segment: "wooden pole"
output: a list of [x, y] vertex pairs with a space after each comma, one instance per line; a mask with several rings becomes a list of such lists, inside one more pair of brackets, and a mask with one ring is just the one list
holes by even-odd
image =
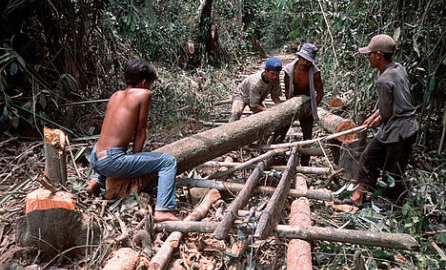
[[[201, 187], [202, 188], [214, 188], [218, 190], [223, 191], [239, 192], [243, 189], [244, 185], [242, 184], [213, 180], [209, 180], [189, 178], [185, 178], [177, 181], [177, 186]], [[331, 191], [326, 189], [307, 190], [307, 192], [303, 192], [295, 189], [291, 189], [288, 194], [289, 196], [294, 197], [305, 197], [311, 199], [326, 201], [333, 201], [333, 195]], [[266, 186], [258, 186], [254, 189], [254, 193], [260, 193], [273, 194], [277, 188]]]
[[[217, 172], [209, 176], [210, 179], [216, 179], [224, 177], [238, 170], [240, 170], [251, 167], [254, 163], [270, 158], [283, 152], [283, 149], [275, 149], [259, 156], [251, 159], [239, 165], [233, 167], [227, 170], [219, 172]], [[263, 167], [262, 170], [264, 169]]]
[[56, 129], [50, 129], [44, 126], [44, 138], [45, 162], [45, 170], [47, 174], [50, 181], [55, 182], [62, 185], [65, 185], [67, 180], [66, 155], [65, 149], [66, 143], [66, 136], [64, 132], [60, 130]]
[[[174, 251], [178, 246], [182, 238], [183, 233], [175, 230], [169, 236], [155, 255], [150, 262], [149, 270], [157, 270], [166, 268]], [[218, 191], [212, 188], [207, 194], [199, 206], [196, 207], [193, 212], [186, 217], [184, 221], [192, 221], [201, 220], [207, 213], [211, 205], [221, 197]]]
[[[375, 246], [389, 248], [409, 250], [415, 251], [420, 249], [418, 242], [409, 234], [366, 231], [344, 229], [324, 228], [314, 226], [306, 228], [302, 228], [298, 226], [282, 225], [277, 225], [272, 234], [272, 236], [294, 239], [300, 239], [308, 241], [317, 241], [315, 240], [348, 243], [369, 246]], [[211, 233], [217, 228], [219, 222], [183, 222], [169, 221], [167, 222], [158, 223], [154, 226], [156, 231], [160, 231], [164, 230], [169, 231]], [[238, 232], [237, 225], [234, 225], [230, 232], [235, 234]]]
[[[311, 244], [305, 240], [297, 239], [291, 239], [288, 246], [287, 257], [287, 269], [291, 269], [311, 270], [312, 268]], [[290, 221], [290, 225], [298, 226], [305, 229], [311, 226], [311, 214], [310, 210], [309, 201], [307, 198], [302, 197], [293, 201], [291, 205]], [[298, 174], [295, 179], [296, 185], [296, 189], [306, 192], [308, 190], [307, 187], [306, 180], [303, 176]]]
[[[330, 168], [326, 167], [318, 167], [300, 166], [296, 166], [296, 173], [311, 174], [319, 174], [326, 175], [326, 174], [330, 173]], [[236, 167], [241, 165], [243, 163], [231, 162], [224, 162], [212, 161], [208, 161], [197, 167]], [[285, 170], [287, 166], [277, 165], [273, 165], [269, 167], [272, 169], [281, 170]], [[251, 165], [247, 168], [252, 168], [255, 167]], [[209, 177], [209, 178], [213, 179], [213, 177]]]
[[236, 214], [238, 210], [244, 207], [249, 200], [251, 196], [253, 190], [256, 186], [260, 177], [263, 173], [265, 166], [264, 162], [262, 160], [255, 168], [239, 193], [229, 206], [222, 220], [219, 225], [213, 233], [213, 237], [217, 239], [222, 240], [226, 238], [236, 217]]
[[310, 106], [309, 97], [305, 96], [291, 98], [290, 99], [266, 111], [255, 114], [247, 118], [202, 132], [183, 139], [157, 149], [153, 152], [169, 153], [177, 159], [177, 172], [178, 174], [195, 167], [207, 161], [253, 142], [270, 133], [291, 123], [292, 119], [298, 118], [306, 113], [310, 110]]
[[277, 187], [266, 208], [263, 212], [267, 214], [260, 217], [259, 223], [257, 227], [254, 235], [263, 239], [267, 238], [273, 230], [281, 214], [282, 210], [284, 204], [290, 189], [291, 180], [294, 176], [295, 172], [295, 168], [298, 160], [297, 153], [297, 148], [295, 147], [291, 150], [291, 154], [287, 164], [287, 168], [283, 174], [281, 179]]
[[281, 148], [296, 147], [300, 147], [313, 144], [316, 143], [327, 141], [346, 135], [363, 131], [367, 129], [367, 127], [363, 125], [358, 127], [357, 127], [337, 133], [326, 136], [325, 137], [308, 140], [289, 143], [285, 143], [268, 145], [260, 145], [255, 148], [266, 150]]

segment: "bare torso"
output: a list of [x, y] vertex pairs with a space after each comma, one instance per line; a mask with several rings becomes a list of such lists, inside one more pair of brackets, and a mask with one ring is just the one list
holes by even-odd
[[294, 95], [292, 96], [299, 95], [305, 95], [310, 96], [309, 79], [309, 71], [307, 70], [301, 70], [297, 68], [294, 69], [293, 81], [294, 91]]
[[145, 140], [145, 132], [147, 125], [148, 112], [151, 100], [151, 94], [150, 90], [139, 88], [130, 88], [125, 90], [116, 92], [112, 95], [109, 102], [108, 102], [106, 114], [102, 127], [100, 137], [96, 145], [97, 150], [99, 151], [113, 147], [127, 147], [132, 139], [133, 134], [135, 134], [134, 141], [133, 152], [140, 152]]

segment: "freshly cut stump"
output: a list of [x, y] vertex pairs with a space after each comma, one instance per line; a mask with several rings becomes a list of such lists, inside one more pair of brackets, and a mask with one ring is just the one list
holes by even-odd
[[25, 213], [27, 214], [35, 210], [43, 210], [55, 208], [62, 208], [74, 210], [76, 205], [76, 201], [74, 199], [74, 195], [68, 192], [63, 191], [59, 191], [54, 193], [46, 189], [38, 189], [33, 191], [26, 196], [25, 202], [26, 206], [25, 209]]

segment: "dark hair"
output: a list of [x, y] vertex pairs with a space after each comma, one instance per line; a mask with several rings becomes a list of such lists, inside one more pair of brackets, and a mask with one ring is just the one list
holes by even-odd
[[135, 86], [145, 79], [147, 82], [151, 82], [155, 81], [158, 77], [157, 73], [153, 66], [146, 61], [139, 59], [133, 59], [128, 62], [125, 67], [123, 72], [124, 78], [126, 84]]
[[384, 53], [383, 54], [385, 59], [391, 61], [392, 61], [393, 53], [393, 52], [388, 53], [388, 52]]

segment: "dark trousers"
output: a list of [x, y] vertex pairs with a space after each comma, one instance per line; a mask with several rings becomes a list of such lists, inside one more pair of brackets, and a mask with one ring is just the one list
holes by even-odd
[[375, 138], [371, 141], [360, 156], [359, 167], [356, 177], [357, 183], [363, 183], [369, 186], [374, 187], [376, 184], [378, 177], [382, 175], [384, 182], [386, 182], [388, 173], [395, 181], [395, 187], [386, 189], [387, 196], [397, 198], [404, 189], [402, 179], [412, 148], [413, 143], [415, 142], [416, 134], [415, 134], [410, 137], [401, 140], [395, 143], [383, 143]]
[[[312, 139], [312, 132], [314, 120], [312, 115], [311, 117], [303, 118], [299, 119], [300, 124], [303, 135], [303, 140], [308, 140]], [[280, 129], [275, 132], [276, 134], [275, 136], [274, 143], [281, 143], [284, 139], [290, 127], [291, 126], [287, 126], [284, 128]], [[307, 155], [301, 155], [300, 160], [301, 167], [302, 166], [308, 166], [311, 156]]]

